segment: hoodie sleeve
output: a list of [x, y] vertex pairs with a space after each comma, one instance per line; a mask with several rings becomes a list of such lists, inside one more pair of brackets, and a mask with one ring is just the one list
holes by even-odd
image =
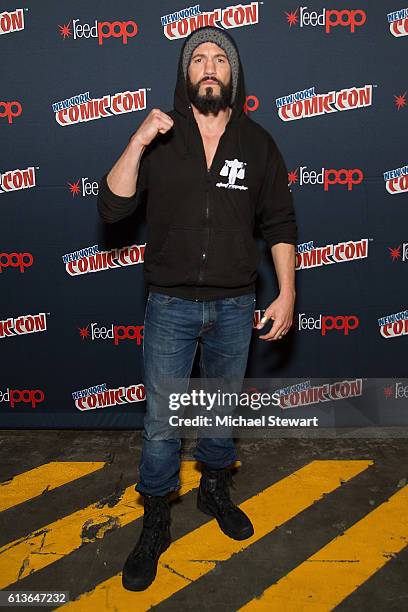
[[107, 178], [108, 172], [105, 173], [100, 180], [97, 202], [97, 209], [100, 216], [105, 223], [114, 223], [132, 214], [136, 209], [139, 203], [141, 193], [147, 189], [148, 183], [148, 162], [145, 149], [140, 161], [138, 177], [136, 187], [136, 191], [134, 195], [128, 197], [124, 196], [120, 196], [111, 191], [107, 182]]
[[261, 233], [269, 248], [275, 244], [281, 242], [297, 245], [297, 228], [293, 203], [292, 195], [288, 185], [288, 173], [285, 162], [280, 151], [272, 139], [270, 138], [268, 148], [268, 156], [265, 175], [256, 206], [256, 216]]

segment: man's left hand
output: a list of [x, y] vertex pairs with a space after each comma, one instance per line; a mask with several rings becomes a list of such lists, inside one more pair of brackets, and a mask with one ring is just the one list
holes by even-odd
[[266, 319], [270, 319], [274, 321], [270, 330], [267, 334], [259, 336], [260, 339], [268, 341], [282, 339], [289, 330], [293, 322], [293, 317], [295, 298], [294, 292], [281, 292], [277, 298], [268, 306], [261, 321], [257, 324], [256, 329], [262, 329], [266, 322]]

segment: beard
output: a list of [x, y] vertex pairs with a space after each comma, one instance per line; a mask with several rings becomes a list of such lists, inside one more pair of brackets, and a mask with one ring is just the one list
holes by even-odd
[[216, 116], [220, 110], [224, 110], [230, 106], [232, 95], [232, 77], [227, 85], [225, 85], [217, 79], [210, 79], [215, 81], [219, 84], [220, 90], [220, 94], [214, 95], [212, 84], [204, 85], [205, 89], [205, 95], [200, 95], [199, 90], [202, 83], [205, 83], [205, 79], [200, 80], [197, 84], [192, 83], [188, 74], [187, 75], [187, 92], [190, 102], [197, 108], [199, 112], [205, 115], [212, 114]]

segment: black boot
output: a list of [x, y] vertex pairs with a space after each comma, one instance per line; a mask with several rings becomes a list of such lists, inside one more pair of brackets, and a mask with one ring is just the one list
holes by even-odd
[[197, 508], [207, 514], [215, 517], [222, 531], [230, 537], [236, 540], [241, 540], [246, 539], [252, 536], [254, 532], [253, 526], [247, 515], [237, 506], [231, 500], [229, 494], [229, 486], [234, 484], [231, 473], [230, 468], [210, 469], [203, 463], [202, 473], [197, 500]]
[[154, 496], [143, 494], [144, 500], [144, 507], [143, 528], [137, 543], [125, 562], [122, 574], [122, 584], [124, 588], [134, 591], [138, 591], [145, 590], [154, 580], [156, 576], [158, 559], [163, 552], [168, 548], [171, 542], [170, 527], [170, 509], [167, 496]]

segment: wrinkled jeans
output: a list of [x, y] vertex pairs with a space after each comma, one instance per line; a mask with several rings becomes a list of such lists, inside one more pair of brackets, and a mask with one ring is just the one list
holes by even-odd
[[[179, 473], [181, 441], [179, 437], [158, 440], [158, 433], [160, 429], [159, 405], [164, 390], [160, 388], [160, 376], [187, 380], [184, 391], [187, 391], [197, 346], [201, 344], [200, 361], [200, 378], [230, 378], [243, 381], [245, 374], [252, 331], [255, 306], [255, 293], [203, 302], [197, 302], [150, 291], [145, 312], [143, 350], [144, 382], [146, 397], [146, 408], [142, 438], [142, 452], [139, 467], [139, 480], [134, 488], [137, 492], [158, 496], [180, 489]], [[236, 461], [237, 456], [233, 437], [198, 438], [193, 456], [213, 469], [225, 467]]]

